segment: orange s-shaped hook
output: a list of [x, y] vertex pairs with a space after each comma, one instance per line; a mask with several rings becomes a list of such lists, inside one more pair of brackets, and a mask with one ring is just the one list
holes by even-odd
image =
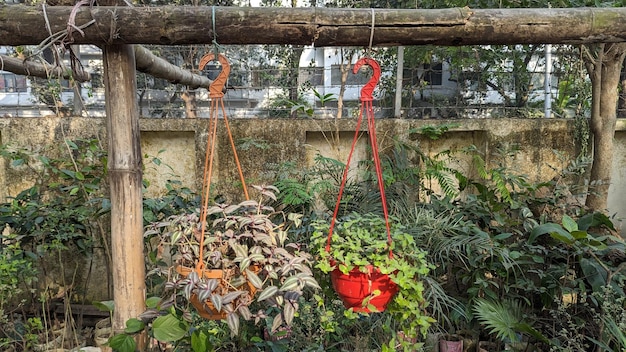
[[[228, 61], [224, 55], [218, 53], [218, 61], [221, 65], [221, 70], [216, 79], [213, 81], [209, 87], [209, 98], [220, 98], [224, 96], [224, 87], [230, 72], [230, 65]], [[199, 65], [199, 70], [202, 71], [207, 64], [215, 59], [215, 53], [208, 53], [201, 58]]]
[[355, 74], [360, 70], [363, 65], [368, 65], [372, 68], [373, 74], [369, 81], [365, 84], [361, 90], [361, 101], [373, 101], [373, 92], [375, 88], [379, 81], [381, 74], [380, 66], [376, 60], [366, 57], [358, 60], [355, 64], [353, 68], [353, 74]]

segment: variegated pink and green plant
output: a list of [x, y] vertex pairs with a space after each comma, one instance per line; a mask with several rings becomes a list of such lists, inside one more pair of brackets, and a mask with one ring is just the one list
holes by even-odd
[[[254, 186], [259, 200], [249, 200], [236, 204], [215, 204], [208, 207], [203, 247], [200, 252], [200, 240], [203, 232], [199, 212], [171, 216], [164, 221], [152, 223], [147, 229], [145, 235], [153, 240], [157, 240], [163, 248], [167, 248], [170, 255], [167, 268], [156, 269], [168, 274], [169, 279], [165, 284], [167, 295], [164, 300], [173, 302], [179, 309], [187, 310], [192, 297], [211, 303], [215, 310], [224, 313], [232, 335], [238, 334], [240, 319], [262, 321], [269, 317], [273, 322], [272, 331], [291, 324], [299, 306], [299, 300], [305, 289], [319, 288], [311, 270], [312, 257], [301, 244], [290, 241], [290, 230], [300, 226], [302, 214], [285, 214], [266, 204], [269, 200], [276, 201], [275, 193], [279, 191], [273, 186]], [[197, 268], [201, 262], [204, 270], [218, 269], [224, 273], [222, 280], [202, 277], [194, 270], [187, 276], [180, 274], [180, 267]], [[240, 289], [247, 283], [253, 290]]]

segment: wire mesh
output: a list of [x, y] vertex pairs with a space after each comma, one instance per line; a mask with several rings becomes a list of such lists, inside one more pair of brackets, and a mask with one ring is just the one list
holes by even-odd
[[[545, 45], [531, 46], [489, 46], [454, 48], [406, 48], [403, 63], [398, 63], [397, 48], [381, 48], [373, 54], [384, 70], [381, 82], [375, 91], [375, 109], [377, 118], [399, 117], [411, 119], [484, 118], [518, 117], [539, 118], [546, 116], [546, 101], [550, 100], [549, 113], [552, 117], [588, 117], [591, 98], [590, 83], [576, 47], [564, 45], [551, 47], [552, 67], [545, 66]], [[231, 67], [225, 98], [229, 116], [236, 118], [326, 118], [339, 116], [337, 109], [341, 105], [341, 117], [354, 117], [358, 113], [359, 91], [368, 78], [367, 73], [351, 74], [348, 68], [364, 51], [359, 48], [319, 48], [261, 45], [221, 47], [229, 59]], [[100, 51], [92, 48], [80, 57], [93, 79], [79, 88], [72, 82], [57, 82], [56, 99], [54, 103], [42, 97], [41, 84], [30, 79], [24, 88], [23, 79], [4, 72], [0, 76], [0, 115], [31, 116], [42, 112], [57, 113], [59, 105], [67, 105], [74, 115], [104, 116], [104, 89], [102, 85], [102, 64]], [[208, 117], [209, 100], [206, 88], [190, 89], [138, 72], [137, 93], [141, 117], [162, 118]], [[197, 64], [201, 56], [215, 47], [210, 46], [150, 46], [151, 51], [177, 66], [213, 78], [220, 70], [217, 65], [209, 64], [203, 72], [198, 72]]]

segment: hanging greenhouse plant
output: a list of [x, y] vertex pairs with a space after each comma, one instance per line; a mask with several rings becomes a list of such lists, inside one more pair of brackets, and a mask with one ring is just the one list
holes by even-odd
[[426, 253], [416, 247], [413, 237], [406, 233], [401, 225], [396, 224], [391, 226], [391, 236], [393, 241], [390, 247], [385, 235], [386, 228], [385, 221], [382, 217], [372, 214], [361, 215], [353, 213], [337, 221], [332, 238], [332, 244], [328, 252], [325, 247], [330, 225], [324, 221], [313, 222], [314, 231], [312, 239], [319, 249], [317, 267], [325, 273], [330, 273], [333, 287], [348, 309], [364, 313], [384, 311], [390, 302], [399, 300], [400, 309], [410, 309], [420, 314], [424, 303], [422, 277], [428, 273], [429, 266], [425, 259]]
[[[319, 247], [317, 267], [324, 272], [331, 274], [331, 281], [335, 290], [346, 308], [361, 313], [381, 312], [389, 309], [398, 319], [405, 335], [410, 339], [416, 336], [418, 332], [425, 334], [428, 327], [433, 320], [424, 314], [425, 302], [423, 295], [424, 287], [421, 279], [429, 270], [425, 252], [416, 247], [413, 237], [406, 233], [401, 225], [389, 218], [376, 136], [373, 107], [373, 91], [380, 77], [380, 65], [372, 58], [364, 58], [357, 61], [353, 69], [354, 74], [365, 64], [371, 67], [373, 75], [361, 91], [361, 113], [357, 121], [351, 149], [342, 178], [333, 215], [329, 222], [319, 221], [314, 223], [313, 243]], [[367, 118], [368, 133], [381, 200], [382, 216], [370, 214], [354, 214], [338, 219], [339, 210], [352, 156], [361, 131], [360, 127], [364, 114]]]
[[[260, 201], [250, 200], [234, 205], [220, 204], [207, 207], [208, 224], [203, 238], [202, 223], [197, 213], [175, 215], [161, 222], [151, 224], [146, 231], [146, 238], [158, 239], [162, 248], [170, 248], [172, 263], [169, 272], [171, 278], [165, 285], [174, 301], [191, 304], [200, 315], [208, 319], [226, 319], [232, 334], [238, 334], [240, 318], [258, 320], [272, 314], [274, 323], [273, 330], [290, 325], [298, 308], [298, 301], [305, 288], [319, 288], [310, 268], [312, 257], [300, 244], [288, 241], [289, 228], [300, 224], [300, 216], [296, 214], [282, 214]], [[274, 199], [275, 188], [270, 186], [264, 187], [253, 186], [263, 199]], [[266, 309], [254, 314], [248, 308], [257, 301]]]
[[[173, 292], [171, 302], [182, 300], [193, 306], [202, 317], [215, 320], [225, 319], [233, 335], [238, 334], [240, 318], [248, 320], [254, 317], [257, 322], [269, 316], [273, 318], [272, 333], [284, 325], [290, 326], [299, 305], [298, 301], [306, 287], [319, 288], [310, 268], [312, 258], [300, 244], [289, 242], [288, 235], [289, 228], [300, 226], [300, 214], [284, 214], [265, 204], [267, 200], [275, 202], [278, 189], [272, 186], [252, 186], [259, 198], [251, 201], [223, 105], [224, 87], [230, 68], [228, 61], [224, 55], [209, 53], [201, 58], [199, 69], [203, 70], [206, 64], [217, 58], [222, 71], [208, 89], [211, 103], [204, 170], [201, 208], [195, 213], [175, 215], [163, 222], [151, 224], [144, 237], [158, 237], [161, 248], [170, 248], [173, 263], [168, 271], [170, 279], [164, 286]], [[217, 138], [218, 113], [221, 109], [246, 201], [236, 204], [210, 204], [211, 179]], [[248, 307], [258, 301], [267, 308], [253, 314]]]

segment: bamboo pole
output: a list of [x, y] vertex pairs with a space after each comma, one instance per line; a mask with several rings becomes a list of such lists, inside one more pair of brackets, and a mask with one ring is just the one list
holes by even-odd
[[136, 83], [135, 60], [133, 47], [129, 45], [107, 45], [103, 50], [108, 143], [109, 147], [108, 158], [108, 169], [110, 185], [111, 211], [111, 234], [113, 291], [115, 306], [113, 321], [113, 331], [123, 330], [128, 319], [138, 317], [145, 309], [145, 277], [143, 245], [142, 192], [142, 160], [140, 146], [139, 114], [136, 93]]

